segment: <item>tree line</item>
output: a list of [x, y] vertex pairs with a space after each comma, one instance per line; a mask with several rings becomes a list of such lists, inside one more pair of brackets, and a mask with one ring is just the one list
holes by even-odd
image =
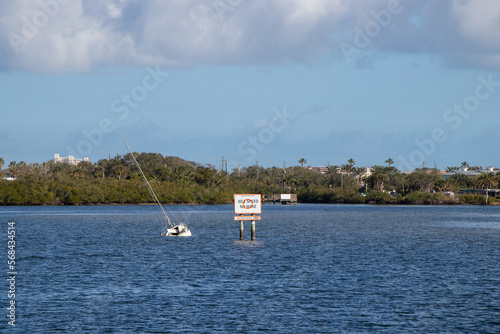
[[[231, 204], [235, 193], [259, 193], [264, 194], [297, 193], [299, 202], [306, 203], [365, 203], [388, 204], [485, 204], [485, 197], [480, 195], [461, 195], [449, 196], [446, 192], [458, 193], [459, 189], [470, 188], [493, 189], [499, 187], [499, 174], [495, 172], [483, 173], [475, 178], [458, 174], [444, 181], [438, 169], [424, 167], [405, 174], [392, 166], [392, 159], [386, 159], [386, 165], [373, 165], [369, 174], [366, 167], [357, 167], [353, 159], [349, 159], [346, 164], [327, 166], [322, 174], [303, 166], [307, 161], [303, 158], [299, 160], [299, 165], [286, 168], [251, 166], [226, 172], [211, 165], [203, 165], [176, 157], [166, 156], [156, 153], [139, 153], [136, 157], [162, 202], [172, 204]], [[75, 166], [51, 161], [40, 163], [11, 162], [8, 167], [15, 181], [0, 180], [0, 205], [78, 205], [101, 204], [136, 204], [153, 202], [130, 153], [92, 163], [82, 162]], [[493, 203], [499, 199], [489, 197], [488, 202]], [[4, 160], [0, 157], [0, 167], [4, 166]]]

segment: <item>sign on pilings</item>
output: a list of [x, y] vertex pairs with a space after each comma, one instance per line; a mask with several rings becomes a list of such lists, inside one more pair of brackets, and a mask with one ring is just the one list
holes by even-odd
[[234, 214], [261, 214], [261, 202], [262, 204], [261, 194], [234, 194]]
[[243, 240], [244, 236], [243, 230], [244, 226], [244, 221], [249, 220], [251, 221], [251, 241], [255, 240], [255, 221], [261, 219], [261, 217], [255, 214], [261, 214], [261, 210], [262, 198], [261, 194], [234, 194], [234, 213], [240, 216], [235, 216], [235, 220], [240, 220], [240, 240]]

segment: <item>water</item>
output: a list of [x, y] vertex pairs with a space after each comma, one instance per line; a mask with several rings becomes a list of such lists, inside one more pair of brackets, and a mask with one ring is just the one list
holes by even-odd
[[[3, 277], [7, 278], [7, 221], [16, 222], [16, 327], [9, 326], [7, 317], [0, 322], [0, 332], [12, 331], [22, 333], [72, 332], [135, 333], [251, 333], [264, 332], [287, 333], [499, 333], [500, 327], [500, 207], [448, 206], [401, 206], [301, 205], [290, 207], [266, 205], [256, 227], [257, 241], [250, 242], [250, 223], [245, 223], [245, 241], [239, 241], [239, 223], [233, 220], [232, 206], [172, 206], [174, 217], [185, 218], [194, 235], [189, 238], [162, 237], [160, 215], [154, 206], [39, 207], [0, 207], [0, 218], [3, 234]], [[9, 284], [4, 280], [0, 302], [7, 315]]]

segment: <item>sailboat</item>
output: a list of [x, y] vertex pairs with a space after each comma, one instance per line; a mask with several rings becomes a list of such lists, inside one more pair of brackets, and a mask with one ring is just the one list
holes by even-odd
[[142, 176], [145, 181], [146, 186], [147, 185], [151, 195], [161, 210], [166, 221], [166, 225], [164, 229], [161, 233], [162, 235], [171, 236], [191, 236], [192, 234], [190, 230], [184, 222], [180, 222], [178, 225], [174, 225], [169, 217], [166, 213], [157, 196], [146, 177], [136, 158], [134, 154], [125, 140], [125, 144], [131, 155], [135, 163], [140, 171]]

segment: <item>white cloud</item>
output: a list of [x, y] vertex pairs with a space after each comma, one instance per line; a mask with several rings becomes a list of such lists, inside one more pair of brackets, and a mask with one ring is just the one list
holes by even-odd
[[462, 50], [464, 58], [471, 62], [478, 64], [484, 64], [491, 67], [500, 68], [500, 33], [500, 2], [493, 0], [486, 0], [482, 1], [457, 1], [453, 3], [452, 10], [452, 14], [457, 21], [460, 32], [464, 39], [469, 43], [465, 45], [469, 50]]
[[[370, 2], [359, 0], [252, 0], [232, 1], [174, 0], [167, 1], [153, 0], [104, 0], [96, 2], [85, 2], [81, 0], [46, 0], [42, 1], [22, 0], [16, 1], [0, 0], [0, 68], [48, 72], [71, 72], [88, 71], [104, 66], [142, 66], [146, 65], [187, 66], [198, 64], [246, 64], [297, 61], [309, 63], [323, 60], [341, 54], [339, 42], [352, 42], [356, 27], [363, 28], [373, 17], [372, 13], [386, 9], [389, 4], [398, 0], [375, 0]], [[368, 57], [371, 51], [389, 54], [393, 52], [419, 53], [437, 55], [448, 61], [477, 66], [500, 67], [500, 5], [496, 0], [474, 1], [453, 0], [412, 2], [401, 0], [402, 12], [391, 17], [390, 25], [381, 29], [364, 51]]]
[[113, 3], [108, 3], [107, 6], [108, 13], [111, 18], [118, 18], [122, 16], [122, 10], [117, 5]]
[[459, 23], [463, 36], [468, 39], [473, 40], [477, 43], [487, 48], [491, 48], [497, 52], [500, 51], [499, 45], [500, 39], [500, 2], [493, 0], [482, 0], [484, 1], [457, 2], [453, 2], [452, 13], [456, 18]]

